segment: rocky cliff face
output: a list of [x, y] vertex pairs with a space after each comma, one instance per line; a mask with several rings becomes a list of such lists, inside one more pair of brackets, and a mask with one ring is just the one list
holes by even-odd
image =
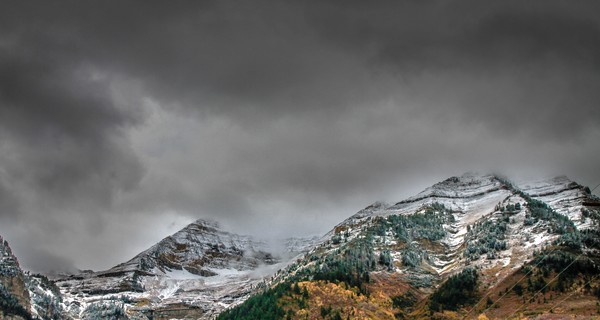
[[2, 311], [0, 318], [13, 319], [26, 319], [30, 316], [29, 311], [31, 307], [29, 293], [26, 287], [25, 280], [25, 276], [19, 265], [17, 258], [13, 254], [8, 242], [0, 237], [0, 302]]
[[0, 238], [0, 319], [70, 319], [65, 313], [60, 292], [56, 286], [44, 276], [38, 274], [34, 275], [23, 271], [19, 265], [17, 258], [13, 255], [7, 241]]

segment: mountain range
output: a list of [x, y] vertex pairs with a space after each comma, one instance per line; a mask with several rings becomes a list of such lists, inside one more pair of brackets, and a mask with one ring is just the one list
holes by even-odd
[[393, 204], [376, 202], [341, 222], [322, 237], [282, 239], [277, 245], [222, 230], [217, 222], [198, 220], [127, 261], [105, 271], [85, 271], [75, 274], [49, 278], [23, 272], [5, 240], [1, 242], [0, 285], [3, 311], [0, 318], [89, 319], [340, 319], [507, 319], [515, 318], [546, 319], [594, 318], [600, 313], [600, 200], [585, 187], [563, 176], [541, 181], [512, 182], [498, 175], [467, 173], [435, 184], [416, 195]]

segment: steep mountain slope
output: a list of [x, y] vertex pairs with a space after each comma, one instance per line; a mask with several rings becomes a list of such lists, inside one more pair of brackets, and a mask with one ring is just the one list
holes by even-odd
[[13, 254], [8, 242], [0, 237], [0, 301], [2, 309], [2, 316], [14, 315], [18, 318], [26, 319], [30, 317], [29, 311], [30, 309], [30, 297], [25, 285], [25, 277], [20, 267], [17, 259]]
[[564, 177], [541, 181], [514, 184], [500, 176], [469, 173], [442, 181], [409, 198], [391, 205], [377, 202], [343, 221], [321, 238], [289, 238], [276, 244], [277, 250], [267, 243], [224, 231], [214, 222], [198, 220], [127, 261], [101, 273], [89, 271], [48, 281], [46, 277], [23, 273], [6, 242], [0, 239], [0, 280], [3, 305], [1, 319], [5, 317], [55, 319], [209, 319], [218, 316], [223, 319], [321, 319], [442, 319], [486, 317], [500, 319], [510, 319], [522, 316], [543, 319], [552, 312], [552, 317], [569, 315], [588, 316], [599, 313], [600, 281], [600, 200], [586, 188]]
[[[275, 254], [265, 242], [257, 241], [248, 236], [234, 234], [221, 230], [217, 223], [202, 220], [198, 220], [127, 261], [108, 270], [99, 272], [90, 272], [55, 280], [63, 293], [71, 315], [76, 318], [92, 318], [96, 314], [110, 314], [115, 317], [128, 315], [140, 317], [152, 315], [154, 319], [177, 317], [209, 318], [226, 308], [239, 303], [246, 299], [257, 287], [264, 286], [264, 279], [286, 265], [289, 260], [300, 253], [291, 251]], [[302, 239], [289, 239], [281, 245], [294, 250], [302, 250], [312, 242]]]
[[20, 267], [17, 259], [13, 254], [8, 242], [0, 237], [0, 319], [68, 319], [63, 309], [61, 297], [57, 287], [45, 277], [41, 275], [33, 275], [24, 272]]
[[552, 179], [530, 182], [517, 183], [517, 187], [524, 192], [528, 194], [533, 198], [548, 204], [553, 209], [557, 212], [568, 217], [581, 230], [599, 227], [597, 223], [600, 219], [596, 214], [600, 203], [591, 193], [589, 188], [580, 185], [564, 176], [560, 176]]
[[[564, 178], [523, 185], [523, 190], [504, 179], [493, 175], [466, 174], [460, 177], [453, 177], [434, 185], [415, 196], [392, 205], [375, 203], [344, 221], [327, 234], [326, 239], [302, 259], [286, 268], [271, 284], [272, 288], [253, 297], [240, 306], [221, 314], [222, 319], [240, 319], [267, 314], [275, 318], [353, 318], [357, 319], [396, 318], [421, 319], [463, 317], [476, 318], [481, 312], [503, 318], [512, 314], [489, 311], [488, 306], [500, 306], [489, 294], [512, 287], [518, 274], [524, 274], [525, 287], [534, 291], [535, 285], [528, 286], [529, 277], [541, 277], [532, 271], [541, 268], [538, 260], [555, 261], [541, 274], [550, 277], [558, 274], [565, 268], [586, 268], [573, 271], [573, 279], [587, 279], [589, 302], [586, 306], [572, 311], [586, 313], [597, 299], [590, 293], [600, 286], [600, 280], [590, 276], [600, 272], [597, 207], [586, 204], [599, 202], [585, 188]], [[570, 294], [578, 287], [563, 288], [562, 294]], [[524, 305], [515, 306], [524, 310], [530, 307], [525, 300]], [[576, 219], [583, 215], [588, 216], [586, 221]]]
[[218, 274], [211, 269], [226, 269], [247, 270], [256, 268], [260, 264], [272, 264], [276, 262], [271, 254], [264, 252], [266, 244], [254, 241], [251, 237], [233, 234], [220, 230], [217, 223], [202, 220], [198, 220], [176, 233], [164, 239], [147, 250], [139, 254], [129, 261], [112, 268], [103, 274], [117, 273], [136, 270], [153, 274], [163, 274], [178, 270], [183, 270], [195, 275], [211, 277]]

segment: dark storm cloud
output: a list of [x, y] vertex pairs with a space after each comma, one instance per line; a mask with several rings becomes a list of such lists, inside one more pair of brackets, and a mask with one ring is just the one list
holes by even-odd
[[[475, 98], [467, 106], [465, 115], [482, 119], [499, 130], [521, 131], [525, 128], [537, 135], [570, 139], [585, 134], [587, 126], [598, 126], [600, 122], [600, 112], [596, 105], [600, 99], [600, 55], [600, 31], [597, 21], [581, 20], [576, 17], [562, 16], [556, 12], [549, 13], [521, 14], [502, 13], [494, 15], [476, 26], [472, 43], [463, 51], [479, 52], [479, 56], [472, 57], [479, 70], [488, 70], [505, 78], [495, 91], [505, 90], [504, 99], [485, 89], [475, 94]], [[489, 112], [488, 109], [500, 111], [495, 114]]]
[[516, 2], [507, 2], [501, 5], [477, 2], [384, 2], [374, 5], [331, 2], [306, 4], [299, 2], [278, 3], [260, 1], [250, 4], [223, 2], [173, 6], [155, 3], [144, 6], [126, 2], [118, 6], [109, 3], [79, 4], [32, 10], [40, 15], [33, 17], [47, 28], [51, 43], [59, 41], [72, 50], [60, 53], [84, 60], [101, 69], [141, 79], [149, 94], [168, 105], [205, 112], [236, 113], [241, 117], [259, 119], [267, 112], [271, 117], [311, 111], [324, 115], [334, 115], [351, 107], [368, 105], [375, 94], [390, 94], [391, 88], [377, 88], [380, 73], [411, 80], [424, 72], [445, 72], [456, 70], [491, 75], [506, 67], [533, 69], [533, 78], [549, 64], [564, 63], [585, 68], [598, 67], [598, 22], [586, 6], [565, 6], [560, 3], [532, 2], [526, 6]]
[[18, 215], [19, 211], [18, 205], [18, 201], [16, 199], [12, 189], [8, 185], [4, 176], [0, 180], [0, 214], [2, 218], [6, 221], [10, 221], [15, 219]]
[[81, 62], [71, 57], [59, 57], [53, 46], [42, 46], [27, 39], [17, 39], [0, 54], [0, 132], [2, 139], [3, 178], [11, 180], [13, 184], [29, 188], [55, 205], [65, 202], [71, 202], [75, 199], [88, 201], [87, 206], [97, 202], [108, 203], [115, 190], [131, 188], [140, 175], [140, 164], [121, 137], [123, 129], [136, 123], [138, 115], [113, 104], [110, 98], [106, 82], [91, 79], [92, 75], [77, 65]]
[[[330, 7], [328, 11], [316, 11], [315, 19], [324, 38], [348, 50], [362, 51], [372, 65], [382, 69], [390, 69], [409, 86], [415, 86], [421, 95], [430, 95], [433, 90], [438, 95], [429, 106], [422, 106], [420, 111], [427, 116], [437, 112], [445, 117], [459, 117], [465, 120], [482, 122], [495, 128], [501, 134], [527, 129], [527, 133], [567, 138], [585, 133], [580, 129], [586, 126], [599, 124], [600, 114], [597, 104], [600, 99], [600, 30], [596, 13], [598, 4], [588, 2], [586, 6], [572, 6], [557, 2], [512, 2], [492, 3], [472, 1], [468, 2], [397, 2], [385, 10], [374, 9], [366, 5], [357, 7]], [[443, 105], [451, 104], [457, 100], [460, 104], [441, 109]], [[340, 15], [340, 19], [331, 19], [331, 15]]]
[[[125, 105], [116, 105], [111, 97], [109, 82], [95, 74], [91, 64], [75, 43], [67, 41], [71, 26], [59, 22], [45, 23], [44, 14], [52, 14], [52, 9], [29, 4], [30, 8], [16, 9], [23, 3], [15, 4], [3, 3], [0, 16], [0, 120], [0, 224], [3, 233], [21, 243], [17, 248], [24, 248], [23, 260], [26, 265], [38, 270], [61, 269], [58, 265], [66, 261], [62, 256], [70, 254], [76, 256], [80, 253], [74, 250], [65, 253], [66, 246], [56, 240], [64, 233], [72, 233], [75, 238], [67, 240], [77, 242], [76, 237], [91, 237], [101, 231], [104, 224], [97, 218], [102, 214], [114, 216], [110, 209], [116, 196], [135, 187], [143, 172], [142, 164], [132, 150], [125, 136], [126, 130], [140, 121], [141, 115], [136, 108]], [[82, 234], [73, 233], [73, 229], [82, 229]], [[71, 262], [64, 265], [65, 269], [73, 267]], [[39, 248], [45, 245], [51, 245], [45, 251]]]
[[156, 228], [159, 218], [211, 216], [252, 232], [267, 220], [274, 226], [290, 226], [289, 219], [302, 230], [315, 230], [314, 219], [320, 219], [319, 233], [369, 202], [407, 195], [442, 178], [473, 169], [565, 173], [594, 181], [595, 161], [600, 151], [594, 141], [600, 134], [600, 57], [599, 5], [595, 2], [523, 1], [484, 2], [480, 1], [282, 2], [277, 1], [131, 2], [3, 2], [0, 9], [0, 220], [13, 236], [25, 240], [28, 231], [36, 230], [36, 241], [48, 243], [42, 254], [31, 249], [31, 265], [39, 265], [36, 255], [61, 257], [60, 245], [88, 260], [75, 263], [106, 266], [105, 257], [95, 257], [86, 245], [105, 253], [104, 247], [115, 248], [112, 264], [135, 252], [118, 244], [130, 238], [143, 236], [142, 228]]

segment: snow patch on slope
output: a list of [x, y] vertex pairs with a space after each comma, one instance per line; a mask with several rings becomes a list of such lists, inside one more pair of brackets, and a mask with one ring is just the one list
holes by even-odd
[[592, 196], [585, 192], [585, 188], [565, 176], [559, 176], [554, 178], [541, 180], [516, 183], [518, 188], [527, 193], [534, 199], [547, 203], [556, 212], [566, 216], [575, 223], [579, 230], [588, 229], [592, 227], [592, 220], [584, 218], [581, 211], [585, 209], [584, 202], [592, 200]]

